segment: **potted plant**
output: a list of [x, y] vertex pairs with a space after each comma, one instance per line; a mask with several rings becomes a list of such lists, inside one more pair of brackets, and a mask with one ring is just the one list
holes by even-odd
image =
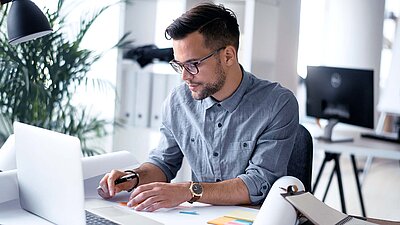
[[[102, 149], [88, 146], [88, 140], [104, 137], [107, 133], [106, 127], [110, 122], [90, 115], [87, 108], [80, 106], [74, 105], [72, 99], [79, 85], [112, 86], [100, 80], [91, 80], [86, 76], [92, 65], [100, 59], [102, 55], [87, 49], [82, 49], [80, 45], [87, 32], [95, 21], [110, 5], [103, 7], [91, 17], [81, 21], [79, 31], [73, 41], [63, 33], [67, 25], [65, 18], [60, 13], [64, 5], [64, 0], [59, 0], [56, 11], [51, 12], [47, 9], [45, 13], [54, 31], [50, 34], [41, 38], [14, 46], [8, 44], [5, 23], [8, 5], [0, 6], [0, 137], [4, 140], [11, 134], [13, 121], [18, 121], [78, 137], [81, 141], [83, 154], [88, 156], [100, 153]], [[124, 36], [115, 46], [120, 46], [126, 36]]]

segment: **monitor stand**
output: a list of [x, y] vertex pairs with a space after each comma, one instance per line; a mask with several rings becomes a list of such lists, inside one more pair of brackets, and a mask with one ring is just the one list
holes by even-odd
[[347, 142], [353, 142], [353, 138], [337, 138], [333, 139], [332, 137], [332, 133], [334, 126], [340, 121], [336, 119], [329, 119], [327, 124], [324, 129], [324, 134], [321, 136], [315, 138], [318, 140], [319, 140], [332, 143]]

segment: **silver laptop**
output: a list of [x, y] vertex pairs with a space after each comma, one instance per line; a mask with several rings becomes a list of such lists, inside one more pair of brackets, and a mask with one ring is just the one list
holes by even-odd
[[[22, 208], [55, 224], [73, 224], [75, 225], [86, 224], [84, 186], [81, 159], [81, 153], [80, 142], [78, 138], [21, 123], [15, 121], [14, 126], [17, 172], [20, 197], [20, 203]], [[106, 201], [98, 200], [104, 202], [100, 209], [93, 208], [89, 210], [117, 224], [138, 224], [161, 225], [163, 224], [133, 212], [121, 209], [111, 206], [107, 207]]]

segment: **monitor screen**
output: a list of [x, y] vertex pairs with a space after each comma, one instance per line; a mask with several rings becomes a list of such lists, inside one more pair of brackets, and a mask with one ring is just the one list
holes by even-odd
[[320, 66], [307, 66], [306, 91], [306, 114], [313, 117], [326, 119], [353, 125], [374, 129], [374, 97], [373, 70], [354, 69]]

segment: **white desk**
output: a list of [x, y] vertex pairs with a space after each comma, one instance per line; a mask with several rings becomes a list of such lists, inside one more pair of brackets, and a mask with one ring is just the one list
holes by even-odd
[[[360, 137], [360, 132], [368, 132], [364, 129], [359, 129], [349, 126], [343, 125], [339, 125], [333, 129], [333, 133], [344, 137], [350, 137], [354, 138], [354, 142], [330, 143], [313, 139], [315, 149], [322, 149], [328, 152], [337, 153], [352, 154], [356, 156], [369, 156], [373, 157], [389, 159], [400, 160], [400, 144], [393, 143]], [[309, 131], [314, 138], [323, 134], [323, 130], [314, 124], [303, 124]]]
[[[358, 169], [356, 163], [355, 156], [362, 156], [373, 157], [397, 160], [400, 160], [400, 144], [365, 138], [360, 137], [360, 133], [364, 132], [368, 132], [368, 130], [355, 128], [356, 127], [339, 124], [333, 131], [333, 136], [337, 135], [343, 137], [349, 138], [350, 137], [354, 139], [352, 142], [342, 142], [332, 143], [313, 139], [314, 149], [321, 149], [325, 151], [325, 157], [322, 164], [313, 187], [313, 191], [314, 193], [318, 184], [326, 162], [333, 160], [334, 162], [334, 168], [331, 172], [326, 190], [323, 198], [323, 202], [327, 194], [334, 172], [337, 175], [339, 191], [342, 205], [342, 210], [345, 214], [346, 211], [340, 167], [339, 158], [341, 154], [348, 154], [350, 155], [354, 173], [363, 216], [365, 217], [366, 215], [362, 193], [358, 173]], [[323, 130], [314, 124], [303, 124], [310, 132], [313, 137], [319, 137], [323, 132]]]
[[[87, 209], [93, 208], [97, 205], [108, 205], [113, 204], [123, 210], [129, 211], [129, 213], [138, 213], [167, 225], [185, 225], [189, 224], [194, 225], [207, 224], [207, 221], [226, 215], [230, 212], [238, 209], [248, 211], [257, 212], [259, 210], [237, 206], [215, 206], [198, 203], [192, 205], [184, 203], [184, 208], [164, 209], [152, 213], [144, 212], [137, 212], [127, 207], [120, 206], [118, 202], [127, 201], [130, 194], [126, 192], [118, 194], [113, 203], [103, 201], [97, 194], [97, 186], [104, 173], [109, 171], [114, 168], [133, 166], [135, 161], [131, 159], [127, 153], [120, 153], [116, 153], [111, 157], [104, 155], [89, 159], [84, 158], [83, 168], [84, 172], [85, 198], [86, 198], [85, 205]], [[32, 225], [53, 224], [24, 210], [20, 207], [19, 200], [17, 174], [15, 170], [0, 173], [0, 224], [9, 225], [13, 225], [28, 224]], [[199, 215], [182, 214], [181, 211], [196, 211]], [[101, 168], [97, 165], [102, 165]]]
[[[207, 224], [207, 221], [226, 215], [230, 212], [236, 210], [242, 210], [254, 212], [258, 213], [258, 209], [254, 209], [237, 206], [215, 206], [199, 203], [195, 203], [192, 205], [184, 203], [183, 206], [185, 208], [180, 207], [171, 209], [162, 209], [158, 211], [149, 213], [150, 212], [137, 212], [127, 207], [120, 206], [118, 202], [125, 201], [129, 197], [128, 193], [123, 193], [114, 199], [115, 206], [123, 210], [133, 213], [137, 213], [167, 225], [185, 225], [189, 224], [194, 225], [202, 225]], [[0, 204], [0, 224], [11, 225], [29, 224], [32, 225], [46, 225], [51, 223], [20, 208], [18, 199], [14, 199]], [[99, 176], [85, 181], [86, 208], [90, 208], [99, 207], [99, 204], [102, 204], [101, 198], [97, 196], [96, 188], [102, 176]], [[181, 211], [196, 211], [199, 215], [182, 214]], [[109, 201], [103, 205], [106, 206], [110, 206]]]

